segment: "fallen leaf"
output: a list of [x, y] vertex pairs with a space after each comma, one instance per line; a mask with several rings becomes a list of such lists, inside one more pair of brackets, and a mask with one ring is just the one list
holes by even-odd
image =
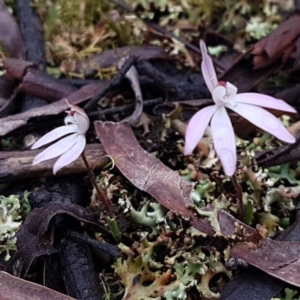
[[260, 249], [254, 250], [252, 248], [248, 243], [243, 243], [235, 245], [232, 249], [230, 253], [231, 257], [237, 257], [244, 260], [248, 263], [258, 268], [274, 277], [278, 278], [286, 282], [296, 286], [300, 287], [300, 278], [299, 274], [300, 270], [300, 242], [289, 242], [266, 239], [262, 244]]
[[78, 205], [65, 203], [50, 203], [40, 208], [35, 208], [29, 215], [21, 227], [16, 236], [17, 238], [17, 250], [7, 264], [5, 270], [14, 275], [20, 277], [25, 277], [34, 258], [44, 255], [49, 255], [58, 251], [48, 242], [44, 241], [42, 244], [42, 239], [45, 235], [48, 229], [50, 222], [56, 215], [63, 214], [69, 215], [83, 222], [89, 223], [97, 226], [100, 231], [106, 232], [106, 230], [101, 227], [98, 221], [98, 216], [88, 211], [84, 208]]
[[[122, 123], [102, 122], [98, 121], [93, 124], [95, 124], [96, 132], [107, 153], [114, 158], [116, 166], [127, 179], [137, 188], [148, 193], [156, 199], [161, 204], [173, 212], [180, 215], [184, 218], [190, 218], [194, 216], [191, 211], [186, 207], [193, 204], [190, 198], [190, 193], [192, 189], [192, 184], [185, 181], [174, 171], [167, 167], [159, 160], [144, 150], [139, 144], [135, 137], [131, 128], [127, 122]], [[208, 234], [212, 234], [215, 232], [207, 221], [198, 219], [195, 216], [192, 220], [193, 226], [199, 230]]]
[[[221, 297], [222, 300], [254, 300], [258, 299], [263, 300], [268, 300], [275, 296], [287, 284], [280, 279], [274, 277], [273, 274], [267, 274], [264, 268], [260, 266], [260, 270], [250, 267], [246, 272], [238, 276], [227, 284], [222, 292]], [[296, 221], [289, 227], [279, 234], [276, 239], [277, 241], [294, 242], [300, 241], [300, 237], [299, 233], [300, 229], [300, 213], [298, 209], [296, 217]], [[252, 251], [244, 253], [239, 248], [239, 244], [237, 246], [239, 250], [235, 253], [240, 260], [240, 256], [246, 258], [243, 260], [251, 264], [252, 261], [259, 263], [256, 259], [256, 252]], [[285, 281], [289, 280], [288, 276]], [[261, 251], [261, 248], [256, 251]], [[268, 256], [267, 251], [266, 254]]]
[[255, 69], [259, 69], [267, 66], [271, 64], [280, 58], [284, 62], [290, 57], [291, 53], [295, 51], [296, 47], [295, 41], [299, 37], [300, 33], [300, 29], [299, 25], [300, 21], [300, 15], [296, 14], [291, 17], [285, 21], [281, 24], [273, 31], [266, 37], [256, 43], [252, 52], [254, 56], [254, 65]]
[[46, 300], [50, 299], [61, 300], [75, 300], [75, 299], [65, 295], [41, 285], [18, 278], [0, 270], [0, 299], [3, 300]]
[[[166, 166], [159, 160], [144, 150], [138, 143], [130, 126], [127, 122], [121, 123], [95, 121], [95, 126], [96, 132], [107, 153], [114, 158], [115, 165], [128, 180], [137, 188], [148, 193], [152, 196], [161, 204], [173, 212], [180, 215], [185, 218], [191, 218], [192, 225], [197, 229], [207, 234], [214, 234], [215, 231], [206, 219], [199, 219], [186, 207], [193, 204], [190, 198], [190, 193], [192, 189], [192, 183], [186, 182], [174, 171]], [[256, 234], [256, 230], [239, 221], [231, 215], [223, 211], [218, 211], [215, 217], [220, 226], [221, 233], [225, 236], [234, 234], [237, 227], [243, 227], [246, 235]]]
[[10, 56], [10, 57], [17, 58], [21, 59], [23, 56], [23, 44], [20, 31], [18, 25], [15, 20], [11, 13], [7, 10], [6, 6], [3, 1], [4, 0], [0, 0], [0, 42], [3, 46], [8, 52]]
[[121, 123], [103, 122], [97, 121], [95, 124], [96, 131], [99, 138], [108, 154], [114, 158], [117, 167], [130, 182], [139, 189], [148, 193], [158, 200], [162, 204], [169, 209], [185, 218], [189, 218], [192, 214], [186, 209], [186, 205], [193, 205], [189, 197], [193, 184], [185, 181], [174, 171], [165, 166], [162, 162], [142, 149], [139, 145], [128, 123]]
[[[300, 286], [300, 279], [299, 275], [300, 267], [300, 234], [299, 236], [300, 228], [300, 211], [297, 209], [296, 221], [281, 233], [275, 240], [267, 239], [262, 242], [261, 247], [253, 251], [247, 243], [238, 244], [233, 247], [230, 253], [231, 257], [237, 257], [244, 260], [248, 263], [260, 269], [264, 272], [274, 277], [293, 285]], [[297, 208], [299, 209], [299, 204]]]
[[252, 48], [249, 48], [249, 50], [238, 58], [233, 65], [220, 76], [219, 80], [221, 81], [230, 82], [235, 85], [238, 89], [239, 93], [247, 92], [252, 89], [269, 76], [276, 70], [280, 67], [281, 63], [277, 62], [267, 68], [263, 68], [254, 70], [253, 65], [253, 58], [250, 54]]

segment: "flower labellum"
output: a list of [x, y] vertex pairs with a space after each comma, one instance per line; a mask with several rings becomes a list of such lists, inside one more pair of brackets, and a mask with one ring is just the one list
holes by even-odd
[[271, 134], [280, 140], [289, 143], [294, 143], [295, 139], [275, 116], [270, 113], [261, 107], [271, 108], [292, 113], [297, 113], [294, 109], [282, 100], [279, 100], [270, 96], [257, 93], [243, 93], [237, 94], [237, 87], [228, 82], [218, 82], [216, 73], [211, 59], [207, 52], [206, 44], [201, 39], [200, 44], [202, 55], [201, 71], [206, 84], [211, 94], [215, 104], [204, 108], [197, 112], [191, 119], [188, 125], [185, 137], [185, 145], [184, 154], [187, 155], [191, 154], [200, 140], [203, 136], [205, 130], [209, 123], [211, 124], [211, 131], [215, 149], [223, 166], [226, 175], [231, 176], [235, 173], [237, 160], [236, 149], [235, 136], [231, 122], [226, 109], [229, 108], [258, 127]]
[[68, 116], [66, 117], [64, 121], [66, 125], [57, 128], [48, 133], [39, 139], [30, 149], [36, 149], [47, 144], [60, 139], [60, 140], [53, 144], [37, 155], [34, 159], [32, 164], [34, 165], [47, 160], [60, 156], [53, 166], [53, 171], [54, 175], [62, 168], [67, 165], [76, 160], [82, 153], [84, 149], [86, 144], [86, 140], [85, 135], [90, 125], [89, 118], [81, 108], [77, 106], [72, 104], [66, 100], [70, 108], [67, 112]]

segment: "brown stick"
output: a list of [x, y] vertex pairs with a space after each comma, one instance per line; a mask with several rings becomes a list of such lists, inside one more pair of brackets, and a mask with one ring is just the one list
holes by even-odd
[[[43, 150], [28, 150], [24, 151], [0, 151], [0, 182], [10, 182], [32, 178], [53, 176], [52, 168], [54, 163], [57, 159], [49, 160], [33, 166], [32, 163], [34, 157]], [[101, 169], [106, 164], [110, 161], [107, 157], [102, 158], [106, 154], [101, 144], [90, 144], [86, 146], [86, 156], [89, 164], [97, 169]], [[57, 176], [86, 172], [86, 168], [84, 163], [81, 159], [77, 159], [76, 161], [65, 167], [58, 172]]]

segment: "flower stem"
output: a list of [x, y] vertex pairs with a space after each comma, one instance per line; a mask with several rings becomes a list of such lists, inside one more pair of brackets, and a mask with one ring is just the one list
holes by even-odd
[[85, 151], [83, 151], [81, 155], [82, 158], [89, 174], [92, 182], [97, 192], [98, 196], [100, 200], [104, 205], [108, 214], [109, 217], [112, 218], [112, 215], [110, 205], [108, 200], [103, 190], [97, 183], [93, 172], [86, 158]]
[[243, 213], [244, 209], [243, 200], [242, 188], [240, 184], [237, 182], [235, 174], [231, 177], [232, 181], [232, 182], [236, 190], [237, 197], [239, 204], [239, 209], [241, 218], [243, 218]]
[[244, 222], [248, 225], [250, 226], [253, 220], [253, 201], [249, 199], [248, 198], [246, 207], [245, 211], [245, 215]]
[[119, 244], [122, 240], [121, 234], [119, 228], [115, 219], [116, 218], [108, 218], [108, 223], [109, 227], [111, 230], [111, 232], [117, 244]]

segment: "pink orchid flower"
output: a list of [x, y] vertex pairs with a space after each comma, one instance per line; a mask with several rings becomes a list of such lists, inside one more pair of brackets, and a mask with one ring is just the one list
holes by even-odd
[[60, 139], [60, 140], [53, 144], [37, 155], [34, 159], [32, 164], [34, 165], [47, 160], [60, 156], [56, 162], [53, 167], [53, 171], [54, 175], [62, 168], [67, 165], [76, 160], [82, 153], [84, 149], [86, 144], [86, 140], [85, 135], [90, 125], [90, 122], [88, 117], [83, 110], [79, 107], [70, 103], [66, 100], [70, 108], [70, 111], [67, 111], [68, 116], [66, 117], [64, 121], [66, 125], [57, 128], [48, 133], [39, 139], [30, 149], [36, 149], [47, 144]]
[[271, 134], [280, 140], [289, 143], [294, 143], [295, 139], [276, 117], [260, 106], [293, 113], [297, 113], [294, 109], [282, 100], [279, 100], [269, 96], [256, 93], [243, 93], [237, 94], [237, 87], [228, 82], [218, 82], [216, 73], [211, 58], [209, 57], [205, 43], [201, 39], [200, 44], [202, 55], [202, 62], [201, 66], [203, 77], [215, 104], [204, 108], [196, 113], [191, 119], [187, 127], [185, 138], [185, 145], [184, 154], [187, 155], [191, 154], [200, 140], [203, 136], [206, 128], [210, 122], [211, 128], [211, 132], [215, 150], [219, 157], [226, 175], [231, 176], [235, 173], [237, 160], [235, 136], [231, 122], [226, 109], [229, 108], [258, 127]]

